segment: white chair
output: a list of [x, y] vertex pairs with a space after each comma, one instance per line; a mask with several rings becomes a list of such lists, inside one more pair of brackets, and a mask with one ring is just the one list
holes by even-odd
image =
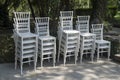
[[90, 16], [77, 16], [76, 26], [76, 30], [80, 31], [81, 34], [85, 33], [89, 33], [89, 24]]
[[73, 17], [60, 17], [60, 21], [58, 29], [58, 41], [60, 39], [61, 31], [64, 30], [73, 30]]
[[79, 37], [79, 31], [73, 30], [63, 30], [61, 36], [60, 37], [59, 44], [58, 57], [58, 61], [59, 63], [59, 58], [61, 53], [64, 57], [64, 67], [65, 65], [67, 56], [68, 57], [75, 56], [75, 65], [76, 63], [79, 50], [79, 43], [80, 37], [79, 39], [80, 35]]
[[58, 29], [59, 35], [58, 33], [59, 42], [58, 57], [58, 62], [59, 60], [60, 55], [61, 53], [64, 57], [64, 67], [65, 65], [67, 56], [68, 57], [70, 58], [71, 56], [75, 56], [75, 64], [76, 64], [79, 48], [79, 44], [78, 46], [79, 40], [79, 31], [73, 30], [73, 12], [71, 11], [61, 11], [60, 14], [60, 18], [59, 16], [60, 21], [59, 24], [60, 24]]
[[88, 54], [92, 55], [91, 56], [91, 61], [93, 62], [94, 57], [95, 45], [95, 34], [91, 34], [87, 33], [85, 34], [81, 34], [80, 37], [80, 63], [82, 63], [84, 53], [85, 54], [87, 55]]
[[39, 51], [38, 54], [41, 59], [41, 68], [43, 65], [43, 61], [46, 59], [50, 60], [50, 58], [53, 58], [53, 66], [55, 66], [56, 58], [56, 38], [52, 36], [50, 36], [49, 31], [49, 17], [37, 17], [35, 18], [36, 22], [35, 20], [36, 29], [35, 27], [36, 31], [35, 29], [37, 35], [39, 36], [38, 43], [39, 50], [37, 51]]
[[111, 44], [110, 41], [103, 40], [103, 24], [92, 24], [92, 27], [91, 32], [95, 34], [96, 34], [96, 42], [95, 40], [96, 45], [97, 57], [97, 61], [99, 59], [100, 55], [100, 54], [104, 53], [108, 53], [108, 61], [110, 58], [110, 48]]
[[80, 61], [82, 64], [83, 56], [84, 54], [88, 55], [86, 54], [91, 54], [91, 60], [93, 61], [94, 56], [95, 44], [95, 34], [89, 33], [89, 20], [90, 16], [77, 16], [76, 27], [76, 31], [77, 29], [80, 33]]
[[30, 18], [14, 18], [14, 27], [13, 32], [15, 44], [15, 69], [17, 68], [17, 64], [18, 60], [20, 62], [21, 74], [23, 74], [23, 64], [25, 63], [29, 63], [30, 65], [30, 62], [34, 62], [34, 70], [36, 70], [37, 60], [37, 50], [38, 46], [36, 45], [38, 45], [37, 41], [38, 43], [37, 35], [34, 34], [30, 32]]
[[13, 25], [16, 32], [17, 30], [17, 33], [30, 33], [30, 18], [17, 18], [19, 19], [15, 18], [14, 19], [14, 24]]
[[[73, 28], [73, 11], [60, 11], [60, 16], [59, 17], [60, 21], [58, 23], [58, 32], [57, 30], [58, 37], [58, 41], [60, 36], [61, 31], [61, 27], [66, 29], [62, 29], [64, 30], [72, 30]], [[67, 27], [62, 27], [65, 26]]]

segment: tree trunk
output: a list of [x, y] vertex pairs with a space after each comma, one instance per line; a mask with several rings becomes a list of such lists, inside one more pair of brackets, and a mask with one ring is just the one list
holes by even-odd
[[30, 7], [33, 19], [35, 20], [35, 16], [33, 8], [31, 3], [30, 0], [28, 0], [28, 3]]
[[92, 12], [91, 19], [91, 23], [101, 23], [105, 20], [107, 13], [106, 15], [107, 7], [107, 0], [91, 0], [92, 4]]

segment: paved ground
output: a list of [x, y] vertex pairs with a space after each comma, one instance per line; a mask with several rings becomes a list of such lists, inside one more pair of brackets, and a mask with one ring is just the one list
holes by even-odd
[[112, 31], [116, 32], [120, 34], [120, 28], [114, 27], [113, 26]]
[[116, 27], [112, 27], [112, 31], [111, 29], [110, 31], [105, 33], [106, 34], [116, 34], [120, 35], [120, 28]]
[[99, 62], [92, 62], [94, 63], [86, 62], [82, 63], [84, 64], [79, 64], [79, 63], [76, 65], [73, 64], [73, 62], [71, 62], [64, 67], [62, 64], [57, 64], [57, 66], [55, 67], [50, 66], [52, 65], [47, 65], [47, 66], [41, 69], [38, 64], [37, 70], [36, 72], [32, 71], [33, 67], [30, 67], [26, 64], [24, 67], [25, 71], [24, 69], [24, 76], [20, 76], [20, 69], [14, 70], [14, 65], [13, 63], [5, 64], [0, 64], [0, 80], [120, 80], [120, 65], [119, 63], [115, 63], [111, 61], [101, 60], [97, 61]]

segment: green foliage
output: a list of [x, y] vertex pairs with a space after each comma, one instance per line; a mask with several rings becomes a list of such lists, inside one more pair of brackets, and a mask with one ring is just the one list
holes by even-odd
[[[27, 0], [21, 0], [20, 1], [18, 5], [18, 6], [13, 9], [13, 10], [18, 11], [30, 11], [30, 10]], [[18, 0], [18, 1], [19, 1], [19, 0]]]
[[91, 7], [90, 4], [91, 6], [90, 0], [75, 0], [74, 4], [75, 2], [75, 7], [74, 5], [75, 9], [84, 8], [90, 8]]
[[116, 15], [114, 17], [115, 19], [120, 21], [120, 11], [118, 11]]
[[107, 21], [103, 21], [104, 27], [104, 32], [108, 32], [108, 31], [112, 30], [112, 24], [111, 24]]
[[14, 49], [14, 45], [12, 37], [11, 39], [11, 34], [3, 34], [5, 35], [0, 35], [0, 63], [9, 62], [13, 62], [14, 60], [14, 53], [15, 55]]
[[118, 11], [114, 17], [113, 20], [113, 25], [116, 27], [120, 27], [120, 11]]
[[[20, 0], [0, 0], [0, 27], [11, 27], [10, 14], [11, 14], [10, 10], [12, 10], [12, 9], [17, 7], [18, 5]], [[6, 25], [6, 23], [7, 23], [7, 24]]]
[[108, 4], [107, 7], [110, 8], [118, 7], [118, 0], [108, 0]]

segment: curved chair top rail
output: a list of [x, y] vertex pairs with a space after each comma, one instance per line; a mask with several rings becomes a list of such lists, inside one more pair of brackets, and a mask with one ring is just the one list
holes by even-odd
[[35, 23], [49, 23], [49, 17], [35, 17]]
[[73, 16], [73, 11], [60, 11], [60, 16], [63, 17]]
[[35, 30], [37, 34], [41, 37], [44, 36], [49, 36], [49, 17], [35, 17], [35, 26], [36, 26]]
[[91, 32], [95, 34], [96, 34], [96, 40], [103, 40], [103, 24], [92, 24], [92, 27]]
[[15, 19], [16, 18], [30, 18], [30, 12], [14, 12]]
[[87, 16], [77, 16], [77, 20], [80, 21], [89, 21], [90, 20], [90, 16], [89, 15]]
[[22, 24], [26, 23], [30, 24], [30, 18], [13, 18], [14, 23], [17, 24]]
[[76, 29], [80, 31], [80, 33], [89, 33], [89, 22], [90, 16], [77, 16], [78, 21], [77, 19], [76, 23], [77, 25], [76, 24]]

